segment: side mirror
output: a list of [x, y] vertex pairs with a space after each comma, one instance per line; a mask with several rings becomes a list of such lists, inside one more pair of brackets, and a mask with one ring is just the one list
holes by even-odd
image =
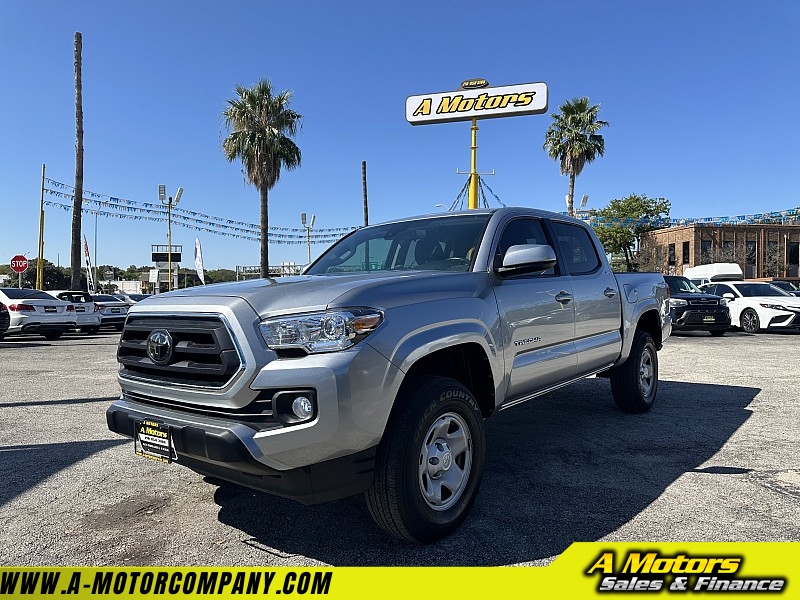
[[729, 300], [736, 300], [736, 296], [732, 293], [728, 292], [729, 293], [724, 293], [722, 297]]
[[496, 269], [497, 274], [501, 276], [507, 276], [539, 272], [544, 271], [552, 267], [556, 264], [556, 256], [554, 250], [548, 245], [530, 244], [512, 246], [508, 249], [503, 258], [502, 265]]

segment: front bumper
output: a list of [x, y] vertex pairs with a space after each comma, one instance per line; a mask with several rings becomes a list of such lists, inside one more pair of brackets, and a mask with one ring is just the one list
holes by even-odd
[[[342, 457], [299, 468], [280, 470], [267, 466], [254, 458], [244, 440], [251, 439], [254, 433], [248, 426], [233, 424], [221, 419], [189, 422], [176, 416], [156, 411], [156, 417], [169, 425], [177, 462], [201, 474], [214, 477], [308, 504], [320, 503], [345, 497], [365, 491], [372, 483], [375, 459], [375, 447]], [[154, 418], [154, 410], [150, 407], [120, 399], [106, 411], [107, 423], [110, 430], [128, 437], [134, 437], [135, 422]]]
[[726, 307], [692, 308], [680, 307], [671, 309], [670, 313], [672, 320], [672, 328], [677, 331], [683, 331], [698, 330], [705, 331], [726, 330], [731, 326], [730, 312]]
[[762, 308], [761, 314], [766, 317], [761, 327], [770, 328], [796, 328], [800, 327], [800, 312], [784, 310], [777, 310], [769, 308]]

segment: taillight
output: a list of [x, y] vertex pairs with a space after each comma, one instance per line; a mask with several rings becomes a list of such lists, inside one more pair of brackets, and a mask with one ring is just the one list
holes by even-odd
[[12, 304], [8, 307], [10, 311], [16, 312], [20, 312], [27, 311], [34, 312], [35, 310], [34, 306], [27, 304]]
[[96, 304], [94, 304], [94, 308], [93, 312], [98, 312], [100, 309], [100, 307]]
[[75, 310], [75, 309], [74, 305], [71, 304], [67, 306], [66, 311], [69, 312], [74, 312]]
[[8, 310], [5, 304], [1, 303], [0, 304], [0, 313], [4, 312], [8, 312]]

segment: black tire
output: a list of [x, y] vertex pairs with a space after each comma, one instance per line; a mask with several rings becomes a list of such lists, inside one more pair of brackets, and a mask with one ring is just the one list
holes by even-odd
[[721, 337], [725, 335], [725, 330], [710, 330], [710, 334], [715, 337]]
[[758, 315], [754, 310], [748, 308], [743, 311], [740, 316], [740, 325], [743, 331], [747, 333], [757, 333], [760, 329], [760, 323]]
[[398, 398], [400, 409], [387, 427], [385, 435], [378, 449], [375, 476], [372, 486], [365, 494], [367, 505], [373, 518], [380, 527], [397, 538], [418, 543], [430, 543], [455, 530], [467, 515], [477, 495], [485, 464], [485, 437], [481, 412], [471, 392], [456, 380], [442, 377], [427, 377], [419, 381]]
[[623, 364], [611, 370], [610, 379], [612, 394], [616, 404], [622, 411], [634, 414], [644, 413], [650, 410], [656, 397], [658, 386], [658, 358], [655, 342], [649, 333], [640, 330], [635, 333], [630, 355]]
[[55, 340], [59, 339], [63, 334], [62, 332], [48, 332], [43, 334], [46, 340], [52, 341]]
[[124, 325], [122, 324], [118, 324], [114, 326], [117, 331], [122, 331], [124, 327]]
[[99, 327], [97, 326], [91, 326], [89, 327], [85, 327], [81, 330], [88, 335], [93, 335], [99, 332]]

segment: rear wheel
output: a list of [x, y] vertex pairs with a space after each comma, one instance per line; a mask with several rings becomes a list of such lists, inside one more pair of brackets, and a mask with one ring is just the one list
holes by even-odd
[[48, 332], [43, 334], [46, 340], [55, 340], [59, 339], [62, 335], [62, 332]]
[[124, 325], [122, 324], [116, 324], [115, 327], [117, 331], [122, 331], [124, 327]]
[[625, 363], [611, 370], [610, 379], [613, 397], [618, 407], [625, 412], [632, 413], [643, 413], [648, 411], [652, 406], [656, 396], [658, 385], [658, 358], [655, 343], [649, 333], [640, 330], [635, 333], [630, 355]]
[[88, 335], [92, 335], [96, 334], [99, 330], [99, 326], [89, 326], [91, 327], [86, 327], [82, 328], [82, 331]]
[[378, 450], [375, 478], [372, 487], [365, 493], [369, 511], [379, 526], [396, 537], [418, 543], [432, 542], [452, 532], [466, 517], [478, 492], [485, 461], [485, 444], [482, 416], [471, 392], [457, 381], [442, 377], [429, 377], [419, 382], [400, 399], [403, 404], [397, 416], [389, 426]]
[[748, 333], [757, 333], [760, 328], [760, 322], [757, 313], [752, 309], [746, 309], [741, 313], [740, 320], [741, 329]]

